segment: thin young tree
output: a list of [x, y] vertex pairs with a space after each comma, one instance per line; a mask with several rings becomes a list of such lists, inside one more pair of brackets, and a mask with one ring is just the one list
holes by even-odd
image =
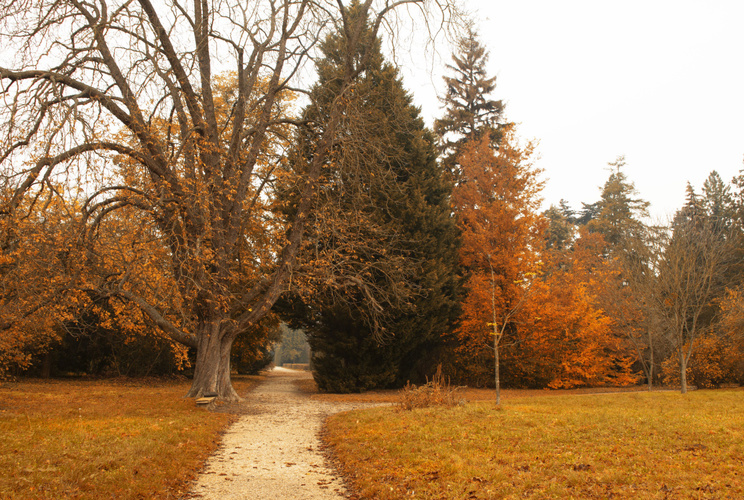
[[497, 391], [500, 391], [500, 366], [499, 348], [506, 334], [514, 341], [524, 300], [529, 289], [530, 276], [537, 271], [539, 257], [537, 250], [542, 242], [545, 228], [544, 220], [537, 211], [541, 200], [539, 196], [543, 183], [539, 178], [540, 171], [533, 166], [531, 160], [534, 144], [520, 147], [512, 128], [508, 128], [500, 148], [495, 150], [486, 136], [465, 145], [459, 161], [462, 166], [461, 180], [454, 190], [452, 200], [462, 234], [460, 261], [470, 272], [465, 285], [466, 295], [463, 301], [463, 312], [457, 333], [460, 341], [458, 351], [467, 362], [471, 374], [485, 374], [486, 363], [494, 367], [491, 371]]

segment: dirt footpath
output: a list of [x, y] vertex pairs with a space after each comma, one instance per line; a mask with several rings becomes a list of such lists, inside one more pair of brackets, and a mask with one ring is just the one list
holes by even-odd
[[267, 499], [318, 500], [346, 498], [346, 491], [342, 482], [326, 462], [321, 452], [318, 434], [325, 418], [334, 413], [376, 405], [360, 403], [334, 403], [311, 400], [307, 394], [299, 392], [294, 380], [310, 377], [310, 373], [294, 370], [274, 369], [263, 383], [247, 396], [248, 410], [224, 435], [221, 447], [208, 461], [204, 471], [197, 480], [192, 490], [192, 498], [217, 499]]

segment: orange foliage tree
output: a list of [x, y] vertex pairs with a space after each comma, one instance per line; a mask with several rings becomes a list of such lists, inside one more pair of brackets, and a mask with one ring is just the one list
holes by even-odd
[[457, 334], [459, 341], [457, 349], [459, 369], [468, 374], [467, 378], [480, 384], [485, 383], [489, 365], [493, 366], [494, 382], [498, 391], [500, 384], [499, 348], [504, 338], [511, 342], [519, 338], [519, 326], [522, 316], [521, 308], [529, 292], [529, 284], [538, 267], [539, 256], [536, 251], [542, 239], [544, 222], [537, 212], [540, 202], [539, 193], [544, 183], [539, 178], [540, 170], [534, 168], [531, 160], [535, 145], [519, 146], [513, 126], [508, 126], [499, 150], [492, 148], [487, 137], [477, 139], [465, 145], [459, 158], [462, 171], [459, 183], [453, 191], [452, 200], [462, 234], [460, 261], [469, 274], [466, 285], [467, 294], [462, 305], [463, 310]]
[[[545, 296], [535, 298], [542, 310], [539, 314], [541, 321], [535, 323], [536, 338], [546, 338], [547, 344], [542, 351], [549, 358], [554, 358], [553, 369], [548, 387], [565, 388], [594, 385], [625, 385], [637, 382], [637, 377], [632, 371], [633, 356], [626, 338], [613, 330], [615, 320], [603, 309], [601, 301], [605, 287], [614, 287], [618, 262], [603, 255], [606, 243], [602, 235], [582, 230], [571, 251], [562, 256], [549, 253], [545, 255], [547, 272], [544, 277]], [[556, 266], [552, 259], [558, 259], [561, 265]]]
[[42, 217], [30, 206], [23, 206], [31, 215], [10, 214], [0, 220], [0, 319], [0, 378], [6, 376], [9, 370], [26, 368], [31, 364], [33, 355], [43, 353], [60, 339], [54, 323], [70, 318], [69, 308], [60, 306], [62, 299], [70, 290], [70, 282], [74, 280], [76, 259], [68, 240], [74, 235], [73, 227], [65, 223], [63, 209], [54, 197], [35, 201], [46, 208], [46, 215]]
[[[166, 286], [168, 274], [164, 272], [164, 251], [146, 223], [137, 220], [125, 209], [113, 216], [105, 228], [101, 228], [97, 237], [81, 245], [82, 233], [81, 229], [82, 209], [74, 194], [54, 185], [40, 196], [23, 205], [21, 209], [0, 220], [2, 243], [0, 250], [0, 312], [2, 316], [0, 348], [0, 375], [23, 370], [43, 359], [42, 374], [49, 374], [50, 364], [64, 346], [84, 338], [94, 344], [93, 337], [108, 336], [104, 342], [109, 371], [115, 373], [131, 372], [132, 365], [146, 372], [152, 360], [143, 359], [123, 361], [122, 354], [140, 352], [148, 346], [154, 358], [175, 368], [187, 366], [186, 348], [162, 334], [141, 310], [130, 307], [126, 300], [105, 291], [115, 279], [117, 270], [136, 271], [150, 288], [141, 290], [141, 295], [156, 304], [157, 298], [154, 288]], [[86, 366], [99, 366], [101, 359], [88, 359]], [[76, 363], [68, 357], [60, 361], [68, 368]]]
[[542, 253], [542, 272], [531, 284], [530, 293], [521, 310], [520, 326], [523, 333], [520, 341], [504, 348], [504, 358], [508, 360], [508, 384], [525, 387], [568, 388], [595, 385], [622, 385], [635, 382], [636, 378], [631, 369], [632, 357], [628, 355], [625, 342], [611, 332], [612, 321], [599, 306], [596, 289], [605, 277], [604, 262], [601, 251], [605, 243], [600, 235], [584, 234], [574, 244], [572, 249], [548, 250]]

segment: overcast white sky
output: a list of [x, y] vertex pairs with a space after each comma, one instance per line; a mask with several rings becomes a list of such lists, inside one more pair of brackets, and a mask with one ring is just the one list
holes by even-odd
[[[565, 197], [577, 211], [583, 202], [595, 202], [608, 175], [607, 164], [623, 153], [626, 157], [626, 173], [643, 198], [651, 202], [652, 217], [670, 215], [683, 204], [687, 180], [698, 189], [711, 170], [717, 170], [726, 183], [741, 170], [744, 156], [744, 0], [643, 0], [604, 1], [590, 0], [464, 0], [475, 12], [482, 41], [490, 51], [489, 72], [498, 77], [495, 98], [505, 100], [507, 120], [520, 123], [520, 136], [540, 140], [538, 166], [544, 169], [548, 182], [544, 194], [546, 206]], [[424, 62], [403, 72], [406, 81], [429, 124], [441, 113], [435, 92], [441, 89], [441, 67], [449, 60], [448, 49], [440, 49], [443, 60], [434, 66], [440, 73], [428, 78]]]

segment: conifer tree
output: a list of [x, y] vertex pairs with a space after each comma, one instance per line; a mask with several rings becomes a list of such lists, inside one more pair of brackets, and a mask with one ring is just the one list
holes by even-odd
[[707, 215], [716, 228], [723, 231], [731, 228], [733, 224], [734, 214], [733, 200], [730, 186], [724, 183], [717, 171], [713, 170], [704, 182], [702, 190], [703, 199], [702, 200]]
[[[444, 331], [456, 317], [456, 275], [457, 231], [449, 209], [450, 186], [438, 164], [433, 136], [425, 127], [417, 109], [406, 92], [396, 69], [382, 58], [380, 43], [362, 23], [348, 22], [363, 28], [353, 36], [369, 37], [374, 50], [347, 102], [340, 137], [325, 169], [320, 196], [304, 254], [305, 262], [315, 266], [313, 293], [304, 295], [304, 323], [313, 352], [313, 373], [322, 391], [349, 392], [402, 384], [419, 370], [426, 372], [428, 363]], [[316, 106], [305, 110], [305, 118], [312, 121], [341, 94], [336, 84], [345, 67], [341, 49], [351, 33], [340, 31], [323, 42], [324, 59], [318, 62], [319, 81], [313, 90]], [[302, 139], [295, 162], [313, 153], [312, 136]], [[342, 276], [356, 276], [338, 284], [334, 270], [340, 267], [352, 268]], [[349, 8], [353, 16], [365, 15], [357, 2]]]
[[447, 66], [453, 76], [444, 76], [446, 87], [445, 95], [440, 99], [444, 105], [445, 112], [442, 118], [435, 120], [434, 130], [438, 137], [444, 163], [457, 179], [459, 172], [457, 165], [457, 158], [460, 154], [465, 143], [478, 140], [483, 134], [489, 134], [491, 147], [497, 147], [503, 134], [503, 117], [504, 105], [501, 100], [494, 100], [489, 97], [496, 87], [496, 77], [489, 77], [487, 72], [488, 52], [481, 43], [476, 32], [472, 28], [457, 42], [456, 53], [452, 54], [453, 64]]
[[596, 205], [598, 212], [594, 218], [587, 223], [589, 231], [601, 233], [609, 247], [608, 252], [633, 252], [635, 247], [642, 242], [644, 225], [640, 218], [648, 215], [649, 202], [635, 197], [637, 193], [634, 184], [628, 180], [622, 169], [625, 165], [625, 158], [621, 155], [616, 161], [609, 164], [612, 169], [609, 177], [603, 187], [600, 201]]
[[545, 236], [545, 245], [547, 249], [552, 249], [558, 251], [566, 251], [571, 245], [573, 240], [575, 229], [573, 224], [570, 218], [563, 209], [552, 205], [543, 214], [548, 224]]
[[590, 234], [601, 237], [603, 242], [602, 259], [591, 272], [592, 277], [590, 290], [611, 322], [609, 332], [618, 343], [634, 353], [639, 364], [643, 366], [649, 385], [653, 377], [655, 341], [651, 334], [652, 320], [648, 313], [645, 294], [651, 274], [649, 263], [649, 229], [641, 219], [648, 216], [648, 202], [638, 197], [635, 187], [623, 171], [626, 159], [620, 155], [615, 162], [609, 163], [610, 175], [602, 188], [600, 200], [592, 204], [585, 204], [579, 223], [584, 225]]

